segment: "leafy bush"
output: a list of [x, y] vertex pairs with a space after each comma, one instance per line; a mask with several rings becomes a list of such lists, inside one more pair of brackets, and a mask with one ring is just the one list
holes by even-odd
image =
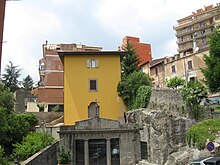
[[199, 120], [202, 114], [200, 104], [203, 99], [207, 97], [207, 91], [205, 87], [199, 82], [197, 81], [192, 81], [194, 82], [189, 82], [189, 83], [184, 85], [182, 89], [181, 87], [181, 92], [183, 99], [185, 103], [190, 109], [194, 118], [197, 120]]
[[0, 165], [8, 165], [7, 161], [5, 157], [4, 148], [3, 150], [2, 146], [0, 146]]
[[133, 109], [134, 108], [146, 108], [149, 102], [151, 94], [151, 88], [150, 86], [142, 85], [144, 86], [140, 86], [138, 89], [136, 97], [136, 101], [135, 101]]
[[185, 80], [179, 77], [176, 76], [167, 81], [166, 82], [167, 87], [175, 89], [177, 89], [178, 86], [181, 86], [185, 84]]
[[31, 156], [45, 147], [52, 144], [54, 142], [54, 138], [48, 134], [47, 133], [43, 133], [35, 132], [36, 133], [31, 133], [24, 137], [22, 143], [18, 143], [14, 144], [15, 149], [14, 150], [14, 155], [18, 156], [20, 159], [24, 160]]
[[60, 106], [58, 105], [57, 105], [52, 108], [52, 112], [58, 112], [60, 110]]
[[189, 146], [195, 146], [199, 149], [203, 149], [205, 148], [205, 144], [208, 138], [210, 141], [214, 141], [215, 137], [216, 138], [215, 134], [220, 130], [220, 119], [211, 119], [209, 120], [205, 120], [194, 125], [188, 130], [186, 138], [187, 142]]
[[63, 146], [59, 148], [58, 155], [58, 162], [61, 163], [70, 163], [70, 151], [69, 150], [65, 150]]
[[127, 105], [129, 110], [132, 109], [133, 105], [135, 102], [136, 97], [137, 93], [139, 87], [143, 85], [151, 85], [151, 81], [149, 77], [144, 73], [141, 71], [134, 71], [134, 72], [127, 76], [122, 77], [122, 79], [120, 83], [118, 85], [117, 90], [119, 95], [123, 100], [125, 104], [126, 105]]
[[47, 103], [41, 102], [43, 103], [37, 103], [37, 107], [39, 108], [39, 112], [44, 112], [44, 110], [47, 106]]

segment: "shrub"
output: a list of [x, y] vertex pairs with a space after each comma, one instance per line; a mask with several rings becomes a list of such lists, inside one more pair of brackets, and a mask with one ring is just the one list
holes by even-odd
[[2, 147], [1, 145], [0, 148], [0, 165], [8, 165], [7, 161], [5, 157], [5, 153], [3, 148]]
[[151, 94], [151, 88], [150, 86], [142, 85], [144, 86], [140, 86], [138, 89], [136, 97], [136, 101], [135, 101], [133, 109], [134, 108], [146, 108], [149, 102]]
[[54, 138], [48, 134], [47, 133], [43, 133], [36, 132], [28, 134], [25, 138], [24, 136], [22, 143], [18, 143], [14, 144], [15, 149], [14, 150], [14, 155], [18, 156], [21, 160], [24, 160], [31, 156], [45, 147], [52, 144], [54, 142]]
[[208, 138], [210, 141], [214, 141], [216, 137], [215, 135], [217, 134], [220, 129], [220, 119], [211, 119], [209, 120], [205, 120], [194, 125], [187, 131], [187, 134], [186, 139], [189, 146], [195, 146], [199, 149], [203, 149], [205, 148], [205, 144]]
[[127, 76], [122, 77], [122, 79], [118, 85], [117, 90], [120, 97], [122, 98], [125, 105], [129, 107], [128, 108], [130, 111], [134, 105], [138, 89], [140, 86], [145, 85], [151, 86], [151, 79], [146, 74], [141, 71], [134, 71], [134, 72]]
[[61, 163], [70, 163], [70, 151], [69, 150], [65, 150], [63, 146], [59, 148], [58, 155], [58, 162]]
[[185, 80], [179, 77], [176, 76], [167, 81], [166, 82], [167, 87], [175, 89], [177, 89], [178, 86], [181, 86], [185, 84]]

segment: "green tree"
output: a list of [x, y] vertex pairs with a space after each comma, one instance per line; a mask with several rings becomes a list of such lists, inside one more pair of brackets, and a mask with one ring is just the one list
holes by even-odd
[[167, 81], [166, 82], [167, 87], [175, 89], [177, 89], [178, 86], [181, 86], [185, 84], [185, 80], [179, 77], [176, 76]]
[[4, 148], [7, 154], [9, 154], [11, 153], [13, 148], [13, 144], [17, 142], [20, 143], [25, 136], [30, 132], [34, 130], [34, 126], [36, 125], [38, 121], [36, 117], [32, 114], [28, 113], [29, 114], [18, 114], [12, 113], [8, 114], [8, 113], [5, 109], [1, 109], [0, 107], [1, 123], [3, 125], [0, 129], [0, 134], [4, 136], [0, 136], [0, 143]]
[[5, 154], [4, 149], [1, 145], [0, 148], [0, 164], [3, 165], [9, 165], [9, 163], [7, 163], [7, 161], [5, 157]]
[[146, 85], [143, 85], [139, 87], [137, 92], [136, 99], [135, 103], [134, 104], [133, 108], [137, 109], [138, 108], [146, 108], [150, 100], [151, 92], [151, 87]]
[[133, 47], [132, 44], [129, 43], [129, 41], [127, 41], [126, 45], [122, 48], [123, 50], [127, 52], [127, 53], [123, 58], [121, 63], [122, 71], [122, 76], [127, 76], [135, 71], [137, 71], [141, 69], [138, 67], [138, 63], [139, 65], [141, 61], [140, 60], [137, 56], [137, 52], [136, 51]]
[[23, 88], [27, 91], [31, 91], [33, 87], [34, 82], [33, 81], [33, 80], [30, 75], [28, 75], [23, 79], [22, 84]]
[[207, 55], [204, 56], [204, 61], [207, 67], [203, 69], [202, 70], [203, 73], [205, 77], [205, 83], [206, 83], [208, 87], [210, 92], [214, 93], [216, 92], [220, 92], [220, 30], [219, 28], [215, 28], [213, 33], [209, 38], [209, 52], [210, 52], [209, 56]]
[[190, 109], [194, 118], [198, 121], [201, 117], [202, 115], [201, 108], [200, 104], [203, 99], [207, 97], [207, 91], [205, 87], [198, 81], [193, 81], [184, 85], [182, 89], [181, 87], [181, 92], [183, 99], [185, 103]]
[[2, 76], [2, 81], [5, 85], [5, 87], [9, 88], [11, 92], [15, 92], [18, 88], [19, 90], [19, 85], [18, 87], [19, 83], [18, 79], [20, 76], [20, 71], [22, 70], [17, 67], [19, 66], [14, 66], [12, 62], [10, 60], [9, 63], [4, 70], [5, 72]]
[[117, 89], [119, 95], [123, 100], [126, 106], [128, 106], [128, 108], [130, 111], [133, 107], [135, 103], [137, 92], [139, 87], [144, 85], [149, 86], [151, 86], [151, 82], [150, 78], [146, 74], [141, 71], [134, 71], [134, 72], [130, 74], [127, 76], [123, 76], [121, 81], [119, 83]]
[[0, 82], [0, 107], [5, 108], [6, 111], [13, 111], [14, 107], [15, 100], [13, 94], [12, 94], [7, 87], [6, 89], [4, 84]]
[[43, 133], [36, 132], [28, 134], [26, 137], [24, 137], [21, 143], [18, 143], [14, 144], [14, 155], [18, 156], [20, 159], [24, 160], [31, 156], [45, 147], [52, 144], [54, 142], [54, 138], [48, 134], [47, 133]]

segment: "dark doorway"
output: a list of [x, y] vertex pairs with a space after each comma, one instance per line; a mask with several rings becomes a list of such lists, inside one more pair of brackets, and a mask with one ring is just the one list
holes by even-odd
[[77, 143], [75, 143], [76, 147], [76, 164], [79, 165], [84, 165], [84, 140], [78, 140], [74, 141]]
[[111, 165], [120, 165], [120, 152], [119, 143], [119, 139], [117, 138], [113, 138], [115, 139], [111, 139]]
[[106, 139], [93, 139], [89, 140], [89, 165], [107, 165], [106, 150]]
[[141, 141], [141, 159], [147, 159], [147, 142], [145, 142]]

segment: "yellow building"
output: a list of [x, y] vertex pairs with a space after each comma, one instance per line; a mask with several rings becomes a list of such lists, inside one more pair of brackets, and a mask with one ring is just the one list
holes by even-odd
[[117, 85], [120, 80], [121, 76], [121, 71], [120, 62], [121, 56], [125, 54], [124, 52], [114, 51], [85, 52], [79, 52], [61, 51], [58, 53], [64, 65], [64, 125], [73, 125], [77, 121], [83, 120], [97, 116], [102, 117], [100, 118], [117, 119], [121, 118], [126, 110], [122, 100], [118, 97], [117, 90]]

